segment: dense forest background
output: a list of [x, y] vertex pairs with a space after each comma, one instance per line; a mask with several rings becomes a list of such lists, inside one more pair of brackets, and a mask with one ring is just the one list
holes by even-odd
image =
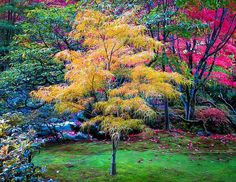
[[[49, 142], [59, 142], [65, 140], [84, 140], [89, 138], [108, 139], [113, 140], [113, 153], [117, 152], [116, 142], [127, 139], [130, 134], [137, 134], [143, 132], [149, 133], [155, 130], [176, 131], [181, 130], [201, 136], [210, 136], [216, 134], [225, 134], [234, 135], [236, 126], [236, 4], [234, 0], [217, 1], [213, 0], [131, 0], [83, 0], [79, 1], [51, 0], [0, 0], [0, 111], [1, 125], [0, 130], [2, 153], [7, 154], [11, 149], [3, 146], [9, 146], [16, 140], [22, 142], [13, 135], [25, 134], [29, 139], [26, 143], [38, 139]], [[25, 145], [27, 152], [31, 143]], [[7, 158], [1, 159], [2, 165]]]

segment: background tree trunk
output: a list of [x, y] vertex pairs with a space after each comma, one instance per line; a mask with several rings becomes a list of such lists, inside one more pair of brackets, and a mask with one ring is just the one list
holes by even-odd
[[188, 93], [186, 93], [187, 97], [185, 103], [184, 102], [185, 108], [185, 118], [186, 120], [190, 120], [194, 118], [195, 111], [196, 99], [196, 93], [195, 89], [191, 89], [189, 90], [191, 91], [187, 90]]
[[169, 114], [168, 99], [166, 98], [164, 99], [165, 111], [165, 130], [170, 130], [170, 127]]

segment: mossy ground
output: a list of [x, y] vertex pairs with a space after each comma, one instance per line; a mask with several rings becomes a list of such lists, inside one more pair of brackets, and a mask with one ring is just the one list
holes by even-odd
[[[71, 182], [75, 181], [104, 182], [111, 181], [118, 182], [206, 182], [234, 182], [236, 179], [236, 160], [235, 143], [221, 144], [223, 143], [213, 140], [205, 140], [203, 141], [198, 138], [179, 135], [159, 134], [154, 141], [144, 140], [132, 142], [121, 142], [117, 156], [117, 168], [118, 174], [112, 178], [109, 174], [111, 156], [111, 146], [109, 142], [74, 143], [60, 144], [47, 147], [42, 150], [41, 153], [36, 155], [34, 159], [35, 164], [47, 167], [47, 171], [44, 176], [45, 178]], [[188, 142], [193, 141], [193, 149], [189, 151]]]

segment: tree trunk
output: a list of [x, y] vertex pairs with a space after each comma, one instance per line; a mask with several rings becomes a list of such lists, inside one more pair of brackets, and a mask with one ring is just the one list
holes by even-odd
[[196, 92], [193, 88], [190, 92], [188, 97], [187, 98], [185, 105], [185, 118], [186, 120], [190, 120], [194, 118], [195, 111], [196, 99]]
[[[114, 148], [113, 146], [112, 156], [112, 160], [111, 169], [110, 175], [116, 175], [117, 171], [116, 173], [116, 150], [115, 152]], [[114, 144], [112, 145], [114, 146]]]
[[116, 154], [118, 147], [118, 146], [120, 135], [119, 133], [114, 133], [111, 138], [112, 142], [112, 160], [110, 172], [110, 175], [115, 175], [117, 174], [116, 167]]
[[164, 99], [165, 111], [165, 130], [169, 130], [168, 131], [170, 130], [170, 125], [169, 114], [168, 99], [166, 98]]
[[30, 150], [29, 152], [28, 159], [28, 163], [31, 163], [32, 161], [32, 154]]
[[[164, 105], [165, 121], [165, 130], [170, 130], [169, 114], [168, 98], [165, 97], [164, 100]], [[168, 61], [168, 59], [166, 55], [166, 51], [164, 47], [162, 50], [163, 57], [164, 57], [162, 65], [162, 71], [164, 72], [166, 71], [165, 67], [166, 69], [166, 65]], [[166, 42], [165, 34], [165, 30], [164, 33], [164, 42]]]
[[186, 120], [190, 120], [190, 109], [191, 111], [190, 100], [192, 99], [188, 98], [187, 99], [187, 100], [185, 104], [185, 118]]

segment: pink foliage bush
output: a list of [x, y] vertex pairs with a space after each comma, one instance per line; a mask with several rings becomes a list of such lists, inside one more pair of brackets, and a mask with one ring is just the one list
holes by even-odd
[[209, 130], [213, 132], [220, 133], [227, 133], [229, 132], [228, 129], [227, 129], [230, 124], [230, 122], [227, 116], [227, 113], [219, 109], [215, 108], [208, 108], [206, 109], [202, 109], [197, 111], [195, 115], [196, 119], [203, 122], [207, 128]]

